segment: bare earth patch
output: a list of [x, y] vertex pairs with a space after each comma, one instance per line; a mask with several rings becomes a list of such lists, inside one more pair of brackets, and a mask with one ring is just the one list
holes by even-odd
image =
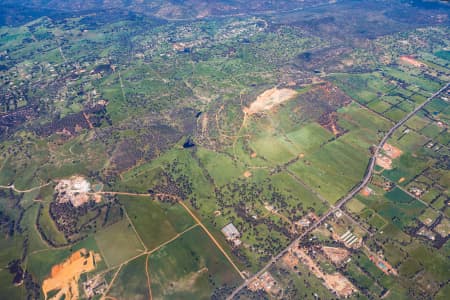
[[267, 90], [257, 97], [257, 99], [253, 102], [252, 102], [250, 106], [244, 108], [244, 112], [250, 115], [272, 109], [276, 106], [293, 98], [298, 94], [295, 90], [286, 88], [280, 89], [274, 87], [274, 88]]
[[373, 190], [369, 187], [368, 186], [364, 187], [361, 191], [360, 194], [365, 197], [369, 197], [372, 194]]
[[412, 56], [408, 55], [404, 55], [406, 56], [401, 56], [400, 59], [401, 62], [411, 65], [415, 67], [425, 67], [425, 64], [417, 60]]
[[385, 153], [385, 155], [381, 154], [379, 154], [376, 160], [377, 165], [378, 165], [385, 169], [390, 170], [392, 169], [392, 160], [397, 158], [401, 156], [403, 153], [400, 149], [387, 143], [383, 145], [383, 150]]
[[178, 293], [186, 291], [191, 291], [195, 288], [195, 284], [196, 282], [203, 274], [208, 272], [208, 268], [204, 267], [196, 272], [194, 272], [188, 273], [177, 281], [175, 281], [171, 282], [170, 286], [167, 290], [168, 293]]
[[403, 154], [402, 150], [394, 146], [387, 143], [383, 145], [383, 150], [385, 151], [386, 155], [393, 159], [395, 159], [399, 157]]
[[376, 164], [384, 169], [389, 170], [393, 169], [392, 168], [392, 159], [389, 158], [389, 157], [379, 154], [377, 158], [376, 159]]
[[252, 176], [252, 173], [249, 171], [245, 171], [243, 175], [245, 175], [243, 176], [247, 178]]
[[345, 248], [331, 247], [323, 246], [322, 249], [326, 256], [335, 264], [339, 264], [345, 261], [349, 255], [351, 253], [346, 249]]
[[101, 202], [102, 199], [100, 195], [96, 195], [92, 196], [91, 189], [91, 185], [84, 177], [78, 176], [73, 176], [69, 179], [65, 179], [59, 180], [58, 184], [56, 185], [55, 190], [57, 193], [57, 202], [62, 203], [71, 202], [74, 207], [78, 207], [90, 201], [91, 199], [98, 203]]
[[297, 257], [301, 263], [307, 266], [311, 273], [313, 273], [315, 276], [324, 281], [324, 285], [330, 290], [335, 293], [340, 297], [348, 297], [352, 294], [358, 290], [355, 287], [345, 276], [338, 272], [331, 274], [323, 273], [320, 268], [310, 256], [302, 249], [296, 248], [293, 253], [289, 253], [285, 255], [293, 255]]
[[52, 267], [50, 276], [43, 281], [42, 287], [45, 299], [50, 291], [59, 290], [57, 294], [50, 299], [61, 299], [63, 296], [65, 300], [79, 299], [78, 282], [81, 274], [95, 270], [97, 262], [101, 260], [100, 255], [93, 252], [94, 251], [89, 251], [83, 248], [72, 254], [67, 260], [62, 263]]

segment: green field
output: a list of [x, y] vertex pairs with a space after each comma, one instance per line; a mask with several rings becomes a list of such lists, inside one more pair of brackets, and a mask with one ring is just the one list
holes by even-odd
[[389, 92], [395, 87], [386, 82], [384, 78], [378, 73], [371, 73], [367, 74], [357, 74], [355, 75], [343, 74], [333, 75], [332, 80], [349, 95], [356, 100], [362, 103], [366, 104], [374, 100], [381, 95]]
[[367, 164], [368, 158], [367, 154], [359, 151], [355, 151], [354, 147], [338, 140], [327, 144], [310, 156], [305, 156], [305, 158], [289, 166], [289, 170], [293, 172], [307, 184], [331, 203], [335, 202], [353, 187], [363, 177]]
[[423, 214], [421, 215], [420, 215], [418, 219], [423, 223], [428, 225], [433, 223], [439, 216], [439, 213], [435, 210], [431, 208], [427, 208]]
[[444, 59], [448, 61], [450, 61], [450, 51], [446, 50], [440, 50], [442, 51], [438, 51], [433, 54], [440, 58]]
[[309, 154], [317, 150], [324, 144], [334, 137], [331, 133], [316, 123], [310, 123], [297, 130], [288, 133], [287, 136], [289, 140], [293, 142], [297, 148], [301, 149], [302, 153]]
[[[0, 239], [0, 250], [1, 248], [0, 257], [0, 264], [6, 267], [10, 261], [16, 259], [20, 259], [20, 250], [23, 244], [23, 239], [19, 237], [11, 238], [6, 238], [2, 236]], [[0, 270], [0, 293], [6, 293], [3, 295], [11, 295], [11, 297], [19, 297], [24, 296], [24, 288], [16, 289], [12, 284], [13, 276], [7, 268], [2, 267]]]
[[346, 207], [351, 211], [355, 213], [360, 213], [366, 206], [355, 198], [353, 198], [353, 199], [348, 202], [347, 201]]
[[291, 207], [295, 207], [300, 204], [304, 208], [309, 209], [307, 210], [313, 209], [317, 214], [321, 214], [325, 211], [327, 207], [327, 203], [323, 203], [315, 194], [304, 186], [293, 177], [287, 173], [283, 172], [275, 175], [271, 177], [271, 181], [282, 193], [292, 195], [294, 199], [289, 203]]
[[178, 204], [173, 204], [160, 203], [145, 197], [121, 196], [120, 200], [124, 205], [129, 216], [139, 235], [143, 240], [148, 249], [152, 249], [158, 246], [194, 224], [194, 222], [185, 210]]
[[238, 163], [234, 161], [228, 156], [201, 148], [199, 148], [196, 154], [208, 172], [213, 178], [216, 185], [220, 186], [225, 184], [241, 176], [244, 172], [243, 166]]
[[49, 203], [44, 203], [42, 208], [38, 216], [38, 222], [40, 227], [41, 227], [44, 234], [47, 239], [51, 240], [54, 244], [58, 245], [62, 245], [66, 243], [66, 238], [65, 240], [64, 234], [59, 231], [55, 223], [52, 219], [49, 212]]
[[136, 259], [123, 266], [110, 291], [107, 296], [113, 297], [117, 299], [129, 299], [140, 300], [149, 299], [149, 293], [147, 281], [147, 277], [145, 272], [146, 256], [144, 255]]
[[200, 228], [195, 228], [150, 256], [149, 264], [149, 268], [152, 280], [151, 284], [153, 296], [157, 298], [172, 299], [209, 299], [211, 294], [217, 286], [234, 286], [239, 280], [239, 276]]
[[[441, 255], [434, 249], [419, 242], [415, 242], [408, 245], [407, 251], [415, 258], [416, 262], [415, 264], [419, 264], [420, 268], [423, 268], [434, 280], [434, 281], [443, 283], [447, 281], [450, 275], [450, 263], [447, 258]], [[409, 275], [414, 275], [414, 270], [407, 269]], [[405, 264], [408, 262], [406, 260]]]
[[413, 225], [413, 221], [420, 215], [425, 208], [425, 205], [418, 201], [399, 189], [396, 188], [389, 192], [385, 196], [390, 202], [385, 202], [378, 206], [376, 210], [378, 211], [381, 216], [388, 220], [401, 229], [405, 229], [408, 225], [409, 226]]
[[350, 263], [345, 266], [345, 272], [344, 274], [355, 280], [355, 283], [358, 289], [371, 293], [373, 293], [378, 296], [381, 294], [382, 289], [372, 278], [367, 275], [354, 263]]
[[275, 164], [285, 163], [294, 158], [299, 154], [299, 151], [290, 141], [283, 137], [273, 134], [262, 134], [250, 142], [251, 148], [260, 156], [266, 159]]
[[140, 242], [128, 220], [124, 219], [100, 231], [94, 236], [102, 255], [105, 259], [106, 264], [110, 267], [118, 265], [131, 258], [143, 252], [143, 246]]

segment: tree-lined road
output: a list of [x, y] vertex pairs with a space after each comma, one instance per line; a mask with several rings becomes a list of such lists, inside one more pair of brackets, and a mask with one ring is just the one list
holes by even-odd
[[323, 216], [292, 242], [287, 247], [274, 257], [259, 271], [251, 277], [246, 280], [239, 286], [232, 293], [226, 300], [231, 300], [243, 289], [251, 282], [261, 276], [265, 272], [290, 250], [298, 245], [299, 242], [320, 225], [332, 214], [338, 210], [364, 188], [369, 182], [372, 176], [374, 167], [376, 162], [376, 158], [386, 142], [390, 138], [394, 132], [410, 119], [415, 114], [450, 86], [450, 83], [448, 83], [431, 96], [402, 119], [393, 126], [385, 135], [377, 146], [369, 161], [365, 175], [360, 183], [349, 192], [346, 196], [342, 198], [333, 206]]

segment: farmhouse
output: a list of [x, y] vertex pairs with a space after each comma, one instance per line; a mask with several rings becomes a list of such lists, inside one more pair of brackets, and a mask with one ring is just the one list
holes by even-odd
[[281, 290], [277, 286], [277, 282], [270, 273], [266, 271], [265, 273], [264, 273], [259, 277], [250, 283], [248, 287], [251, 291], [256, 291], [263, 290], [267, 292], [268, 294], [275, 295], [279, 294]]
[[228, 241], [230, 241], [235, 245], [233, 246], [237, 247], [242, 243], [240, 239], [240, 234], [236, 227], [231, 223], [230, 223], [221, 229], [222, 233], [224, 234]]

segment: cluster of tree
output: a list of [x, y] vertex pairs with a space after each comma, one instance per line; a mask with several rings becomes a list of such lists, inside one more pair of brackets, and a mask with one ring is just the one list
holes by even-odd
[[181, 176], [176, 180], [168, 173], [164, 172], [158, 185], [154, 186], [152, 190], [149, 190], [149, 192], [154, 193], [158, 193], [177, 196], [182, 199], [185, 199], [187, 194], [191, 193], [190, 185], [185, 182], [187, 179]]
[[19, 286], [25, 284], [26, 295], [26, 299], [40, 299], [40, 285], [34, 281], [32, 275], [28, 272], [23, 270], [22, 265], [22, 261], [18, 259], [14, 259], [8, 263], [7, 267], [9, 271], [13, 276], [12, 284]]
[[26, 107], [20, 108], [16, 110], [13, 110], [5, 114], [0, 114], [0, 138], [12, 133], [30, 118], [37, 116], [36, 108], [31, 106]]
[[122, 218], [120, 215], [120, 205], [117, 200], [107, 202], [99, 205], [93, 201], [91, 201], [79, 207], [74, 207], [70, 202], [64, 203], [59, 203], [54, 201], [50, 204], [49, 211], [51, 217], [60, 232], [64, 234], [68, 242], [72, 243], [75, 241], [79, 240], [91, 232], [96, 232], [98, 228], [104, 227], [116, 222]]
[[[80, 112], [68, 115], [60, 119], [57, 114], [55, 118], [52, 122], [42, 125], [38, 125], [35, 129], [36, 133], [42, 136], [49, 136], [55, 133], [60, 132], [66, 131], [72, 135], [76, 135], [80, 130], [85, 129], [90, 129], [90, 123], [95, 127], [101, 126], [102, 122], [105, 121], [109, 124], [113, 124], [111, 120], [107, 113], [105, 106], [101, 105], [97, 105], [93, 107]], [[87, 118], [89, 118], [89, 122], [88, 121]]]
[[209, 275], [208, 278], [209, 281], [215, 288], [211, 296], [211, 300], [217, 300], [226, 299], [232, 292], [234, 288], [234, 287], [227, 285], [226, 284], [222, 286], [216, 286], [216, 285], [213, 280], [211, 275]]
[[1, 211], [0, 212], [0, 233], [2, 233], [2, 235], [6, 235], [10, 237], [12, 237], [14, 234], [15, 224], [15, 220]]
[[38, 212], [38, 216], [36, 222], [36, 227], [42, 239], [49, 245], [53, 247], [63, 246], [67, 245], [67, 243], [63, 244], [57, 244], [49, 237], [48, 237], [43, 228], [40, 224], [40, 221], [43, 213], [44, 205], [40, 204], [39, 207]]

